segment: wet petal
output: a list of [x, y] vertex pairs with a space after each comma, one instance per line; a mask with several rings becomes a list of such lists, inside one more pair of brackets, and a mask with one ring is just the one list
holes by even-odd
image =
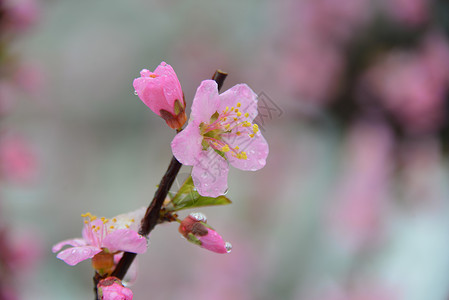
[[171, 144], [173, 154], [179, 162], [185, 165], [194, 165], [196, 158], [202, 150], [202, 144], [201, 146], [202, 137], [199, 131], [199, 127], [195, 125], [195, 122], [190, 122], [185, 129], [176, 135]]
[[[234, 86], [220, 95], [220, 103], [219, 112], [223, 111], [227, 107], [231, 108], [232, 107], [238, 108], [242, 114], [248, 113], [249, 117], [246, 120], [250, 122], [256, 117], [258, 113], [257, 108], [257, 96], [250, 87], [245, 84], [239, 84]], [[240, 103], [240, 107], [237, 106], [237, 103]]]
[[58, 243], [52, 247], [52, 252], [55, 253], [61, 250], [64, 246], [69, 245], [73, 247], [83, 246], [87, 245], [86, 241], [84, 239], [78, 238], [74, 238], [76, 239], [70, 239], [62, 241]]
[[217, 83], [212, 80], [204, 80], [198, 88], [195, 95], [192, 106], [191, 117], [198, 125], [202, 122], [206, 122], [209, 123], [211, 117], [219, 108], [219, 99]]
[[114, 231], [107, 235], [103, 241], [103, 246], [113, 252], [118, 250], [130, 252], [135, 253], [144, 253], [147, 248], [147, 240], [136, 232], [132, 230], [128, 229], [120, 229]]
[[227, 183], [227, 179], [229, 168], [229, 166], [226, 160], [210, 148], [208, 151], [201, 151], [197, 158], [192, 170], [192, 177], [194, 184], [197, 189], [199, 194], [203, 196], [216, 197], [224, 194], [228, 187]]
[[203, 236], [198, 236], [198, 238], [201, 242], [201, 247], [202, 247], [210, 251], [218, 253], [228, 253], [228, 250], [226, 246], [226, 243], [220, 235], [215, 231], [209, 228], [207, 228], [208, 234], [207, 234]]
[[227, 137], [226, 141], [230, 143], [233, 147], [238, 146], [240, 151], [244, 151], [247, 155], [247, 159], [239, 159], [231, 155], [229, 151], [227, 154], [227, 158], [230, 164], [236, 168], [243, 170], [250, 171], [255, 171], [260, 169], [264, 167], [266, 163], [266, 159], [268, 155], [269, 151], [268, 144], [263, 136], [259, 132], [253, 137], [255, 138], [250, 138], [247, 134], [243, 134], [240, 136]]
[[102, 251], [102, 250], [103, 249], [92, 246], [80, 246], [82, 247], [77, 247], [69, 248], [60, 252], [57, 256], [57, 258], [62, 260], [68, 264], [72, 266], [73, 266], [84, 260], [89, 259], [96, 255], [98, 253]]

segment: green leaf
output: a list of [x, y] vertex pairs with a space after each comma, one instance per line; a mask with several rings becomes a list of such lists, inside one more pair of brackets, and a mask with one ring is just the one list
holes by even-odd
[[171, 200], [170, 204], [165, 208], [169, 211], [178, 211], [180, 210], [206, 206], [225, 205], [233, 203], [228, 198], [222, 195], [215, 198], [211, 197], [204, 197], [200, 195], [196, 190], [194, 186], [193, 181], [190, 175], [183, 184], [176, 194]]

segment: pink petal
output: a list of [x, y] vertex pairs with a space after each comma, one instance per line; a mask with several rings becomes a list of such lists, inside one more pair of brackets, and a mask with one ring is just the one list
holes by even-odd
[[103, 246], [112, 252], [117, 251], [125, 251], [135, 253], [144, 253], [147, 249], [147, 240], [136, 232], [132, 230], [128, 229], [120, 229], [114, 231], [107, 235], [103, 241]]
[[146, 77], [140, 77], [133, 80], [133, 86], [137, 93], [139, 97], [153, 112], [160, 116], [160, 110], [163, 109], [172, 112], [173, 109], [168, 105], [165, 96], [163, 89], [163, 81], [160, 76], [156, 78]]
[[227, 184], [227, 177], [229, 169], [227, 161], [213, 150], [210, 147], [208, 151], [201, 151], [197, 158], [192, 170], [192, 177], [194, 184], [197, 189], [199, 194], [203, 196], [216, 197], [224, 194], [228, 187]]
[[264, 167], [266, 163], [266, 159], [268, 155], [269, 151], [268, 143], [259, 131], [254, 138], [250, 138], [247, 134], [242, 134], [241, 136], [227, 137], [223, 139], [230, 143], [232, 147], [238, 146], [240, 151], [245, 151], [247, 155], [247, 159], [239, 159], [229, 154], [229, 151], [226, 156], [230, 164], [236, 168], [243, 170], [250, 171], [255, 171], [260, 169]]
[[202, 242], [201, 247], [202, 247], [208, 250], [218, 253], [228, 253], [225, 242], [219, 234], [215, 231], [209, 228], [207, 228], [208, 232], [209, 233], [203, 236], [198, 236], [198, 239]]
[[52, 252], [55, 253], [60, 251], [64, 246], [69, 245], [74, 247], [85, 246], [87, 245], [86, 241], [83, 239], [77, 238], [75, 239], [70, 239], [62, 241], [58, 243], [52, 247]]
[[[90, 222], [90, 224], [84, 224], [82, 232], [82, 236], [86, 243], [87, 244], [99, 247], [101, 247], [100, 238], [100, 233], [102, 233], [104, 224], [103, 223], [100, 219], [96, 219], [96, 220]], [[92, 225], [96, 225], [94, 226], [101, 228], [97, 231], [92, 230]]]
[[102, 251], [102, 250], [103, 249], [92, 246], [80, 246], [82, 247], [77, 247], [69, 248], [60, 252], [57, 256], [57, 258], [62, 260], [68, 264], [72, 266], [73, 266], [84, 260], [89, 259], [96, 255], [98, 253]]
[[193, 102], [191, 112], [191, 117], [198, 125], [202, 122], [206, 122], [209, 123], [211, 117], [219, 108], [219, 99], [217, 83], [212, 80], [205, 80], [201, 82], [201, 83], [196, 92]]
[[179, 162], [185, 165], [194, 165], [196, 158], [202, 150], [202, 144], [201, 146], [202, 137], [199, 132], [199, 128], [194, 122], [190, 122], [185, 129], [175, 136], [171, 144], [173, 154]]
[[229, 89], [223, 93], [219, 95], [220, 101], [220, 105], [218, 111], [220, 112], [226, 109], [226, 107], [233, 107], [237, 108], [237, 103], [241, 104], [239, 111], [243, 114], [248, 113], [250, 118], [244, 119], [250, 122], [256, 117], [258, 113], [257, 109], [257, 96], [250, 87], [245, 84], [238, 84]]

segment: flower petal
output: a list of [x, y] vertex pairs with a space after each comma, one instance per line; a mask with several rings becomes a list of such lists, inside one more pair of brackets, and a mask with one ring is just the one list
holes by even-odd
[[257, 96], [249, 86], [245, 84], [238, 84], [219, 95], [220, 101], [220, 105], [218, 111], [220, 112], [226, 109], [226, 107], [233, 107], [238, 108], [237, 103], [240, 103], [239, 111], [243, 114], [248, 113], [249, 117], [245, 120], [252, 122], [258, 113], [257, 108]]
[[210, 147], [208, 151], [201, 151], [196, 160], [192, 170], [192, 178], [195, 186], [199, 194], [203, 196], [216, 197], [224, 194], [228, 187], [227, 182], [227, 178], [229, 167], [227, 161], [213, 150]]
[[226, 247], [226, 244], [222, 237], [215, 231], [209, 228], [207, 228], [208, 233], [206, 235], [202, 236], [198, 236], [198, 238], [201, 242], [201, 247], [216, 253], [228, 253], [228, 251]]
[[238, 146], [240, 151], [244, 151], [247, 155], [247, 159], [239, 159], [227, 153], [227, 158], [230, 164], [236, 168], [243, 170], [250, 171], [255, 171], [260, 169], [264, 167], [266, 163], [266, 159], [268, 155], [269, 151], [268, 144], [263, 136], [259, 132], [255, 134], [254, 138], [250, 138], [247, 134], [242, 134], [241, 136], [227, 137], [223, 139], [234, 147]]
[[120, 229], [114, 231], [110, 233], [104, 238], [103, 242], [103, 246], [112, 252], [117, 251], [125, 251], [135, 253], [144, 253], [147, 249], [147, 240], [136, 232], [132, 230], [128, 229]]
[[87, 245], [86, 241], [84, 239], [78, 238], [74, 238], [76, 239], [70, 239], [62, 241], [58, 243], [52, 247], [52, 252], [55, 253], [60, 251], [64, 246], [69, 245], [75, 247], [83, 246]]
[[219, 106], [219, 102], [218, 87], [216, 82], [212, 80], [203, 80], [197, 90], [193, 101], [191, 115], [191, 119], [195, 120], [196, 124], [200, 124], [201, 122], [205, 122], [209, 123], [211, 116], [218, 110]]
[[199, 128], [194, 122], [190, 122], [185, 129], [176, 135], [171, 144], [173, 154], [179, 162], [185, 165], [194, 165], [196, 158], [202, 150], [202, 144], [201, 146], [202, 137], [199, 132]]
[[73, 266], [84, 260], [91, 258], [97, 254], [98, 253], [102, 251], [102, 249], [97, 247], [91, 246], [80, 246], [82, 247], [77, 247], [69, 248], [60, 252], [57, 256], [57, 258], [62, 260], [68, 264], [72, 266]]

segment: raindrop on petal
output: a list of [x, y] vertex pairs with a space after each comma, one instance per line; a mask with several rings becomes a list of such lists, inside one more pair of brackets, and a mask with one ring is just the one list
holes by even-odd
[[225, 246], [227, 253], [230, 253], [232, 249], [232, 247], [231, 243], [227, 242], [226, 241]]
[[192, 213], [189, 215], [198, 221], [202, 222], [206, 222], [207, 220], [207, 219], [205, 215], [199, 212], [195, 212], [197, 213]]
[[135, 95], [136, 95], [137, 97], [138, 93], [135, 89], [134, 94]]

